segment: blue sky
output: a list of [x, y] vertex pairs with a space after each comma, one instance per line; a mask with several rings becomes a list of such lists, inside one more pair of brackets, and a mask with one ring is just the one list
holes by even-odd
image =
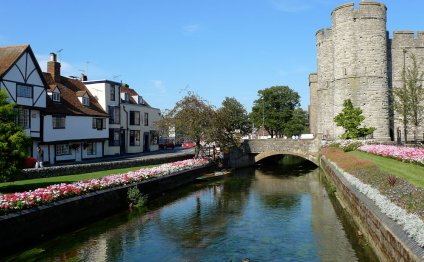
[[[89, 80], [106, 79], [125, 82], [138, 91], [153, 106], [163, 110], [171, 108], [189, 90], [194, 91], [217, 107], [226, 96], [234, 96], [250, 111], [258, 90], [275, 85], [287, 85], [300, 94], [302, 107], [306, 109], [309, 102], [308, 74], [316, 71], [315, 32], [321, 28], [331, 26], [331, 12], [335, 7], [349, 1], [329, 0], [310, 0], [306, 1], [284, 0], [172, 0], [138, 1], [74, 0], [70, 1], [24, 0], [2, 0], [0, 20], [0, 46], [30, 44], [37, 56], [41, 67], [45, 69], [49, 53], [63, 49], [59, 55], [64, 76], [78, 75], [83, 71], [87, 72]], [[424, 4], [423, 0], [399, 1], [384, 1], [388, 9], [387, 28], [392, 35], [393, 30], [424, 30]]]

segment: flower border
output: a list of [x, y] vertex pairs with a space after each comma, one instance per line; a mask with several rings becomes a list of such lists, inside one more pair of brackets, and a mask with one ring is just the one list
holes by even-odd
[[332, 161], [327, 158], [325, 158], [328, 162], [332, 164], [337, 171], [341, 173], [345, 179], [367, 197], [373, 201], [381, 211], [403, 228], [406, 233], [414, 240], [415, 240], [420, 247], [424, 247], [424, 222], [420, 219], [418, 215], [412, 214], [401, 208], [392, 202], [385, 196], [381, 194], [378, 190], [374, 188], [369, 185], [362, 182], [357, 178], [340, 168], [336, 163]]
[[208, 164], [211, 161], [207, 159], [191, 159], [163, 164], [159, 166], [150, 168], [145, 168], [123, 174], [110, 175], [105, 177], [87, 180], [71, 183], [64, 183], [51, 185], [47, 187], [23, 192], [18, 192], [4, 195], [0, 195], [0, 215], [6, 214], [47, 204], [76, 196], [80, 196], [92, 192], [120, 186], [133, 184], [154, 177], [159, 177], [170, 174], [191, 169], [195, 167], [200, 167]]

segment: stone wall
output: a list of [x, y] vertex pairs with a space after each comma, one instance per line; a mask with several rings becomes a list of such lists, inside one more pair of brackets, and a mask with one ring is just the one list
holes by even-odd
[[[63, 200], [42, 206], [7, 215], [0, 216], [0, 230], [1, 234], [0, 241], [0, 257], [18, 250], [22, 249], [31, 244], [46, 240], [53, 237], [69, 231], [75, 228], [79, 228], [104, 217], [128, 208], [127, 193], [128, 189], [136, 185], [128, 185], [94, 192], [81, 196]], [[201, 173], [212, 169], [215, 165], [209, 165], [186, 171], [180, 172], [161, 177], [149, 179], [136, 184], [141, 192], [151, 197], [164, 192], [194, 181]]]
[[[359, 8], [355, 9], [354, 3], [349, 3], [336, 7], [332, 13], [332, 27], [325, 30], [321, 29], [316, 34], [317, 58], [317, 79], [316, 96], [311, 92], [311, 104], [317, 104], [311, 107], [311, 114], [316, 115], [316, 132], [321, 133], [328, 139], [335, 139], [343, 133], [343, 129], [335, 126], [333, 119], [342, 109], [344, 99], [351, 99], [354, 105], [361, 108], [365, 117], [364, 125], [375, 127], [374, 138], [381, 141], [387, 141], [393, 138], [399, 125], [398, 118], [391, 108], [392, 103], [390, 95], [391, 89], [401, 86], [401, 73], [404, 67], [408, 67], [411, 63], [410, 54], [415, 54], [420, 62], [420, 70], [424, 72], [424, 31], [416, 33], [409, 31], [394, 31], [393, 40], [388, 39], [388, 34], [386, 30], [386, 13], [387, 9], [384, 4], [372, 1], [359, 2]], [[417, 130], [421, 139], [424, 131], [424, 124]], [[408, 137], [413, 137], [411, 131]]]
[[351, 216], [360, 229], [361, 232], [366, 238], [371, 245], [381, 261], [422, 261], [424, 258], [424, 249], [420, 247], [408, 237], [406, 233], [393, 221], [383, 214], [373, 202], [361, 193], [344, 178], [325, 158], [321, 158], [321, 167], [331, 182], [335, 185], [337, 197], [345, 209]]
[[[424, 31], [417, 32], [409, 31], [394, 31], [393, 38], [390, 42], [391, 52], [391, 61], [390, 76], [393, 89], [403, 87], [402, 74], [403, 70], [412, 67], [412, 62], [411, 55], [414, 54], [417, 59], [420, 71], [424, 73]], [[403, 140], [403, 127], [400, 116], [394, 112], [394, 121], [393, 132], [396, 134], [399, 127]], [[423, 134], [424, 132], [424, 125], [421, 125], [417, 131], [420, 140], [424, 140]], [[413, 130], [409, 130], [408, 135], [408, 139], [413, 139]]]
[[317, 133], [317, 108], [318, 104], [317, 97], [317, 87], [318, 83], [317, 74], [312, 72], [309, 76], [310, 99], [309, 112], [309, 125], [310, 131], [313, 135]]

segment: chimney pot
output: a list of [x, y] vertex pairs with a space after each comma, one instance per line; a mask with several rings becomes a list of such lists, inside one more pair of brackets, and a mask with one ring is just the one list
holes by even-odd
[[50, 61], [55, 62], [57, 61], [56, 56], [56, 54], [54, 53], [50, 53]]
[[83, 81], [87, 81], [88, 80], [87, 75], [86, 75], [82, 73], [81, 74], [80, 80]]

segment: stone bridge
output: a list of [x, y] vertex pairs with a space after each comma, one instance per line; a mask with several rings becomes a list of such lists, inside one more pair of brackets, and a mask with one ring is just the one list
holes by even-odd
[[252, 165], [265, 158], [275, 155], [291, 155], [301, 157], [310, 161], [319, 166], [319, 152], [321, 144], [321, 140], [318, 135], [315, 139], [283, 139], [279, 138], [275, 139], [266, 139], [244, 140], [242, 150], [238, 152], [231, 152], [230, 161], [230, 166], [237, 167], [247, 166]]

